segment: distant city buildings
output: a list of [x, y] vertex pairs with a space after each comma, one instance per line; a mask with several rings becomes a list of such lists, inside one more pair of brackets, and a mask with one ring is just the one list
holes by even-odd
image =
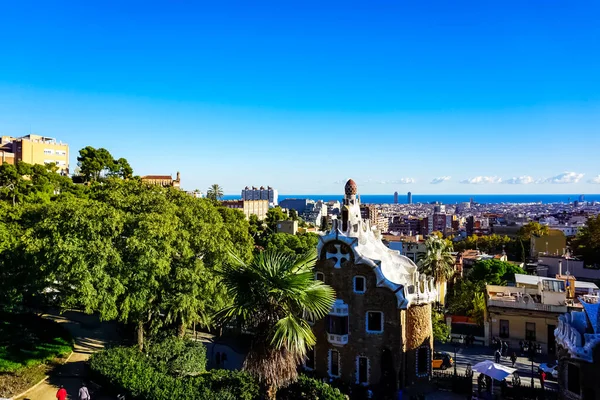
[[394, 204], [398, 204], [398, 192], [394, 192]]
[[266, 189], [264, 186], [258, 187], [260, 188], [254, 187], [251, 188], [247, 186], [241, 191], [241, 196], [242, 200], [267, 200], [273, 206], [278, 206], [278, 191], [269, 186]]
[[413, 204], [412, 195], [411, 191], [410, 193], [409, 191], [407, 194], [407, 204]]
[[306, 209], [309, 202], [315, 202], [306, 198], [298, 199], [293, 198], [289, 198], [281, 201], [279, 204], [280, 207], [290, 210], [291, 209], [295, 210], [299, 215], [303, 213]]
[[0, 155], [2, 163], [6, 162], [13, 165], [20, 161], [31, 164], [43, 164], [53, 163], [57, 165], [59, 172], [65, 175], [69, 174], [69, 148], [68, 144], [60, 142], [53, 138], [34, 134], [30, 134], [19, 138], [15, 138], [10, 136], [0, 136]]
[[177, 172], [176, 179], [172, 179], [172, 175], [150, 175], [142, 176], [141, 179], [142, 182], [147, 184], [160, 186], [165, 187], [169, 187], [180, 188], [180, 174], [181, 173]]

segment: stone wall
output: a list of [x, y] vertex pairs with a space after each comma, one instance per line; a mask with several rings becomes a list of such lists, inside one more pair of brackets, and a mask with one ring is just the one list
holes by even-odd
[[[421, 382], [430, 380], [431, 371], [431, 358], [433, 347], [432, 322], [431, 319], [431, 304], [410, 306], [406, 311], [406, 331], [405, 348], [404, 346], [406, 360], [405, 373], [405, 385], [408, 386]], [[427, 347], [429, 350], [427, 366], [427, 372], [421, 375], [417, 374], [417, 353], [421, 347]]]

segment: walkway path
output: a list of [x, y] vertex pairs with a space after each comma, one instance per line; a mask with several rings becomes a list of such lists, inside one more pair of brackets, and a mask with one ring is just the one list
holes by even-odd
[[[62, 324], [70, 331], [75, 343], [74, 352], [67, 363], [57, 368], [52, 374], [49, 379], [24, 396], [17, 399], [30, 400], [56, 400], [56, 393], [60, 385], [64, 385], [68, 393], [70, 399], [77, 399], [78, 390], [81, 384], [87, 378], [85, 364], [91, 354], [102, 349], [109, 343], [118, 343], [119, 339], [115, 323], [100, 322], [96, 316], [73, 311], [69, 311], [62, 314], [55, 313], [45, 314], [44, 317]], [[93, 396], [94, 400], [103, 400], [108, 399], [101, 396]]]

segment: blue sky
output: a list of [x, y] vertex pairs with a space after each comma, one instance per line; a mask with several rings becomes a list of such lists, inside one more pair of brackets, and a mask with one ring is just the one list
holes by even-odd
[[220, 183], [227, 193], [238, 193], [245, 185], [272, 185], [282, 193], [339, 193], [346, 178], [354, 177], [362, 193], [504, 193], [600, 193], [600, 4], [596, 1], [465, 1], [407, 2], [381, 0], [377, 2], [296, 1], [258, 2], [158, 2], [146, 1], [0, 2], [0, 133], [17, 136], [35, 132], [70, 143], [74, 166], [77, 150], [87, 145], [108, 148], [115, 157], [127, 157], [137, 174], [181, 174], [184, 188], [205, 190], [212, 183]]

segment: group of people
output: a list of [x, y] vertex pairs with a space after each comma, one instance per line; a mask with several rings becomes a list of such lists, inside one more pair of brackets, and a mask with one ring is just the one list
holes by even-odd
[[[507, 357], [509, 353], [509, 347], [508, 342], [500, 340], [501, 339], [494, 338], [492, 342], [496, 350], [494, 354], [495, 362], [499, 364], [502, 357]], [[514, 368], [517, 360], [517, 356], [516, 352], [512, 352], [510, 356], [511, 363]]]
[[[78, 392], [78, 399], [81, 400], [91, 400], [91, 397], [88, 389], [85, 383], [82, 383], [82, 384]], [[66, 400], [68, 395], [67, 391], [64, 386], [65, 385], [60, 385], [60, 387], [55, 397], [59, 400]]]

